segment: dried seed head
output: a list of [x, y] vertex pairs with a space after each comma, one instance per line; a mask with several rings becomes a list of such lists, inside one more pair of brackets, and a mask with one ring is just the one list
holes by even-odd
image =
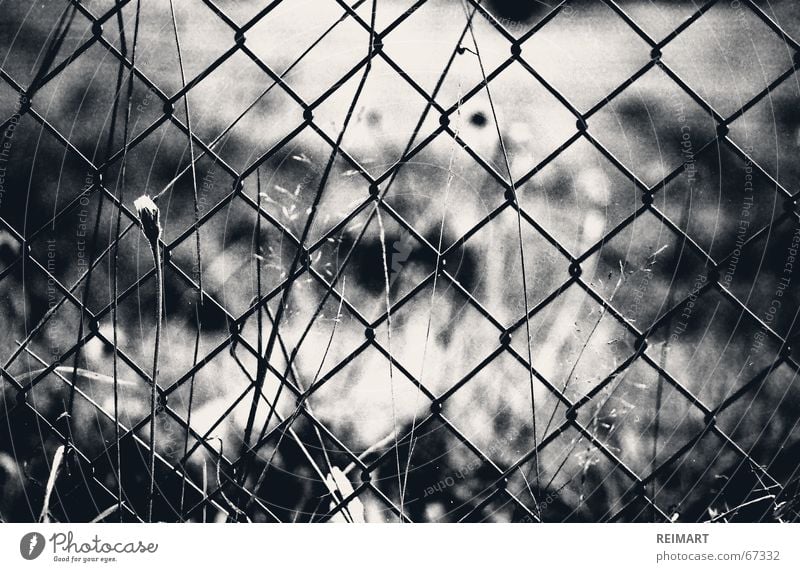
[[159, 211], [158, 207], [148, 195], [142, 195], [134, 201], [134, 205], [141, 223], [142, 231], [151, 244], [156, 244], [161, 234], [161, 227], [159, 221]]

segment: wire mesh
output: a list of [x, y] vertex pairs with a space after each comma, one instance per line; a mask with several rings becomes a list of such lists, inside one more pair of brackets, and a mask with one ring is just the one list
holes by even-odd
[[[786, 66], [769, 76], [763, 89], [721, 99], [691, 86], [664, 55], [703, 22], [721, 2], [692, 5], [669, 30], [643, 27], [635, 3], [597, 2], [633, 40], [630, 74], [598, 81], [604, 93], [570, 92], [550, 82], [538, 63], [558, 56], [534, 44], [555, 23], [589, 7], [563, 1], [524, 26], [475, 0], [451, 3], [457, 38], [443, 69], [429, 78], [403, 66], [401, 52], [386, 49], [393, 36], [411, 29], [430, 1], [419, 0], [392, 12], [369, 0], [331, 2], [341, 15], [286, 66], [253, 42], [287, 0], [247, 11], [209, 0], [196, 3], [230, 38], [228, 49], [205, 59], [182, 47], [173, 10], [178, 65], [166, 71], [136, 55], [142, 6], [135, 0], [87, 3], [75, 0], [47, 8], [58, 17], [32, 68], [8, 55], [1, 66], [5, 150], [23, 129], [36, 129], [84, 179], [55, 182], [65, 189], [50, 211], [18, 218], [25, 188], [7, 188], [0, 222], [11, 256], [0, 273], [7, 295], [40, 304], [2, 366], [6, 451], [31, 448], [40, 461], [14, 514], [68, 520], [146, 520], [147, 456], [155, 454], [155, 518], [162, 520], [359, 520], [367, 516], [387, 520], [437, 520], [441, 515], [407, 489], [432, 498], [453, 490], [446, 516], [453, 520], [796, 520], [796, 467], [773, 462], [795, 429], [787, 402], [797, 369], [794, 320], [776, 311], [791, 299], [797, 213], [791, 185], [743, 141], [738, 121], [795, 80], [797, 43], [765, 8], [744, 0], [724, 14], [761, 25], [788, 53]], [[546, 219], [527, 189], [577, 147], [597, 155], [625, 193], [606, 228], [590, 243]], [[480, 172], [493, 196], [484, 216], [463, 223], [454, 236], [415, 224], [415, 209], [392, 194], [443, 140], [464, 173]], [[680, 121], [660, 170], [644, 173], [613, 131], [620, 99], [653, 75], [667, 105], [699, 109], [691, 121]], [[358, 444], [329, 423], [329, 404], [365, 358], [386, 368], [391, 396], [365, 403], [374, 413], [397, 418], [396, 388], [406, 386], [426, 412], [390, 432], [362, 429], [373, 441]], [[460, 311], [485, 338], [458, 359], [425, 376], [394, 336], [411, 307], [434, 316], [443, 289], [461, 301]], [[391, 164], [376, 164], [348, 132], [371, 74], [390, 74], [421, 111], [408, 121], [408, 141]], [[157, 249], [163, 258], [163, 286], [136, 227], [141, 223], [132, 205], [149, 173], [127, 166], [138, 151], [168, 131], [186, 144], [169, 184], [152, 194], [167, 224]], [[735, 231], [708, 241], [708, 220], [691, 220], [692, 183], [702, 157], [735, 162], [772, 197], [728, 206], [720, 219]], [[74, 137], [82, 119], [70, 125], [47, 99], [66, 82], [75, 62], [94, 50], [117, 82], [104, 88], [113, 108], [88, 146]], [[499, 221], [516, 231], [505, 237], [519, 264], [507, 273], [513, 304], [475, 286], [467, 246], [481, 244]], [[219, 130], [207, 129], [192, 113], [192, 98], [226, 65], [263, 78], [247, 107], [220, 100]], [[510, 370], [531, 424], [507, 426], [490, 416], [500, 439], [485, 439], [452, 411], [491, 409], [491, 398], [456, 406], [468, 387], [504, 394]], [[494, 104], [509, 78], [527, 94], [549, 100], [534, 159], [518, 149], [504, 128], [516, 111]], [[295, 151], [297, 137], [313, 137], [324, 148], [322, 168], [289, 170], [289, 183], [312, 189], [297, 210], [266, 192], [281, 182], [266, 171], [275, 161], [309, 162]], [[159, 369], [154, 410], [149, 409], [155, 290], [165, 292], [165, 332], [172, 326], [189, 357]], [[324, 39], [345, 24], [353, 38], [353, 54], [338, 54], [314, 92], [293, 81], [292, 70], [324, 47]], [[556, 306], [589, 308], [562, 341], [576, 359], [537, 366], [541, 329], [563, 318]], [[248, 268], [213, 267], [219, 215], [255, 238]], [[740, 276], [759, 261], [764, 243], [780, 253], [772, 295], [765, 295]], [[373, 300], [347, 293], [364, 243], [375, 245]], [[68, 270], [56, 269], [49, 236], [59, 227], [80, 237]], [[264, 128], [268, 144], [237, 155], [226, 144], [231, 131]], [[235, 396], [220, 412], [193, 406], [197, 397], [216, 391], [201, 375], [223, 382]], [[710, 325], [720, 307], [731, 317], [710, 348], [686, 325], [693, 319]], [[677, 375], [681, 344], [706, 355], [694, 373], [703, 385]], [[462, 462], [433, 482], [420, 476], [426, 466], [443, 462], [442, 437]], [[56, 445], [67, 451], [53, 499], [41, 507]], [[601, 332], [615, 332], [614, 364], [599, 361], [592, 345]], [[759, 438], [783, 415], [789, 428], [780, 447], [759, 447]], [[218, 296], [222, 279], [255, 281], [252, 296]], [[713, 477], [682, 490], [682, 472], [698, 458]], [[306, 346], [323, 347], [321, 363], [305, 376], [296, 369]], [[454, 87], [447, 72], [468, 57], [474, 82]], [[117, 323], [132, 313], [144, 316], [138, 340], [123, 336]], [[617, 439], [619, 416], [635, 417], [641, 441]], [[646, 294], [661, 283], [653, 267], [663, 263], [670, 281], [660, 301]], [[338, 347], [337, 326], [362, 329], [363, 339]], [[490, 30], [501, 38], [507, 51], [481, 50], [480, 36]], [[469, 118], [493, 136], [480, 138], [463, 125], [476, 101], [488, 104]], [[40, 336], [57, 322], [64, 347], [49, 347]], [[452, 168], [424, 208], [432, 208], [451, 188]], [[333, 122], [325, 105], [338, 94], [349, 102]], [[720, 361], [740, 370], [723, 383], [714, 377]], [[297, 110], [279, 118], [269, 114], [274, 98]], [[603, 254], [615, 240], [625, 245], [625, 261]], [[244, 431], [234, 438], [220, 438], [233, 417]], [[311, 498], [300, 511], [279, 501], [305, 495]], [[591, 210], [589, 195], [578, 197], [570, 212]], [[298, 331], [280, 330], [288, 315], [306, 325]], [[771, 413], [750, 425], [741, 421], [765, 406]], [[348, 194], [335, 185], [343, 175], [360, 191]], [[647, 244], [641, 233], [659, 227], [659, 243]], [[728, 341], [746, 337], [749, 354]], [[698, 496], [705, 511], [684, 510]], [[335, 408], [362, 407], [364, 403], [338, 401]], [[431, 337], [430, 318], [418, 335]], [[720, 509], [714, 498], [738, 502]]]

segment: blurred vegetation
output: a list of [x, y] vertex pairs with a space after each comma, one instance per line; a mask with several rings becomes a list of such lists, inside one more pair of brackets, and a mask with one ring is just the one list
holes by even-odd
[[[271, 370], [266, 376], [254, 433], [274, 431], [243, 476], [247, 490], [260, 486], [248, 519], [306, 521], [324, 516], [342, 490], [369, 482], [337, 520], [397, 521], [386, 501], [401, 505], [413, 521], [601, 521], [796, 520], [800, 404], [794, 339], [800, 293], [793, 255], [800, 226], [787, 195], [800, 191], [798, 81], [794, 71], [753, 105], [747, 104], [794, 65], [794, 50], [747, 8], [720, 2], [660, 49], [665, 68], [654, 65], [603, 106], [597, 105], [651, 60], [651, 46], [603, 2], [574, 2], [523, 43], [520, 56], [587, 119], [589, 137], [579, 136], [539, 170], [534, 168], [576, 133], [575, 118], [519, 61], [506, 67], [483, 89], [456, 105], [482, 79], [477, 51], [488, 74], [508, 59], [509, 41], [479, 13], [462, 47], [436, 96], [460, 142], [440, 129], [437, 112], [431, 112], [414, 141], [431, 140], [399, 169], [391, 187], [383, 173], [400, 159], [426, 102], [386, 61], [376, 58], [325, 185], [308, 239], [310, 269], [292, 287], [270, 366], [281, 373], [309, 324], [284, 390]], [[24, 522], [39, 517], [59, 432], [69, 426], [73, 443], [49, 508], [55, 521], [88, 521], [115, 504], [114, 336], [121, 424], [136, 431], [119, 443], [125, 499], [141, 516], [146, 503], [149, 371], [155, 331], [154, 282], [147, 242], [135, 226], [125, 232], [114, 255], [119, 200], [123, 232], [133, 223], [133, 199], [157, 194], [168, 251], [160, 384], [170, 394], [158, 420], [158, 520], [223, 520], [246, 502], [230, 463], [241, 451], [258, 367], [251, 350], [268, 337], [281, 296], [273, 297], [260, 319], [238, 317], [288, 276], [301, 235], [360, 75], [356, 73], [312, 110], [315, 129], [305, 127], [301, 100], [313, 102], [366, 55], [370, 33], [347, 17], [272, 89], [272, 79], [241, 49], [214, 65], [235, 44], [233, 29], [203, 3], [175, 3], [195, 145], [188, 145], [183, 97], [164, 115], [165, 99], [183, 88], [168, 3], [142, 0], [136, 65], [158, 90], [135, 77], [129, 102], [126, 77], [104, 43], [131, 54], [136, 1], [122, 7], [124, 40], [115, 15], [103, 22], [103, 36], [67, 61], [93, 35], [91, 21], [76, 11], [51, 65], [59, 74], [34, 89], [30, 112], [22, 113], [12, 81], [25, 90], [35, 81], [67, 3], [51, 0], [36, 3], [0, 2], [0, 112], [9, 145], [0, 203], [0, 344], [6, 376], [24, 384], [57, 359], [62, 366], [22, 394], [7, 378], [0, 382], [0, 519]], [[382, 40], [384, 53], [430, 94], [457, 44], [466, 19], [458, 1], [430, 0]], [[286, 0], [246, 32], [246, 49], [279, 75], [343, 14], [335, 1]], [[617, 3], [657, 43], [698, 9], [694, 2], [630, 2]], [[494, 1], [487, 7], [511, 36], [521, 38], [548, 14], [545, 4]], [[800, 40], [800, 11], [790, 0], [758, 4], [792, 37]], [[238, 26], [257, 14], [258, 2], [217, 2]], [[275, 430], [295, 409], [297, 396], [322, 379], [289, 433]], [[377, 27], [389, 26], [412, 2], [379, 2]], [[370, 218], [370, 177], [386, 192], [380, 220]], [[497, 475], [545, 441], [541, 452], [510, 474], [501, 492]], [[525, 218], [520, 223], [506, 198], [510, 174]], [[41, 329], [36, 327], [67, 287], [73, 291]], [[96, 16], [114, 8], [111, 0], [81, 3]], [[199, 293], [195, 222], [196, 191], [203, 293]], [[437, 254], [449, 248], [443, 277], [433, 285]], [[354, 455], [375, 466], [368, 478], [351, 465]], [[386, 319], [386, 278], [392, 305], [415, 293]], [[122, 294], [115, 331], [110, 312], [115, 290]], [[570, 257], [581, 260], [580, 284], [569, 274]], [[723, 143], [710, 108], [728, 121]], [[325, 285], [341, 272], [336, 290], [323, 304]], [[80, 304], [102, 318], [81, 322]], [[184, 485], [175, 468], [182, 463], [193, 484]], [[365, 323], [374, 325], [374, 344], [365, 344]], [[414, 381], [444, 400], [433, 405]], [[691, 98], [674, 79], [686, 82], [703, 101]], [[641, 185], [650, 188], [651, 206], [644, 208]], [[371, 1], [355, 9], [368, 22]], [[193, 435], [184, 433], [191, 400]], [[224, 484], [206, 508], [199, 501]], [[79, 390], [69, 411], [71, 379]], [[223, 346], [233, 328], [240, 342]], [[135, 518], [125, 510], [106, 519]], [[644, 349], [633, 329], [647, 334]], [[124, 153], [126, 122], [131, 149]], [[285, 137], [289, 142], [262, 160]]]

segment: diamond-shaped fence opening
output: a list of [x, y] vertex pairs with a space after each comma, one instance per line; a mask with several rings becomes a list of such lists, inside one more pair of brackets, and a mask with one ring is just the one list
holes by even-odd
[[[798, 519], [797, 285], [800, 250], [797, 203], [798, 91], [796, 75], [800, 22], [790, 2], [687, 3], [595, 0], [553, 4], [478, 0], [323, 0], [153, 2], [52, 0], [28, 9], [10, 5], [0, 26], [0, 306], [6, 326], [0, 334], [0, 476], [2, 521], [519, 521], [770, 521]], [[141, 211], [142, 194], [156, 203], [161, 228], [153, 245]]]

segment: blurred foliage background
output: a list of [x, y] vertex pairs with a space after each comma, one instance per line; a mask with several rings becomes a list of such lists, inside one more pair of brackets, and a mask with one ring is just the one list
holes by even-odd
[[[794, 521], [798, 469], [797, 290], [796, 255], [800, 237], [794, 197], [800, 188], [797, 55], [800, 9], [794, 2], [580, 1], [561, 3], [378, 0], [374, 17], [381, 47], [359, 89], [369, 45], [372, 1], [287, 0], [274, 4], [227, 0], [157, 1], [0, 1], [0, 120], [4, 121], [0, 207], [0, 353], [3, 357], [0, 438], [0, 519], [26, 522], [40, 516], [57, 446], [69, 445], [46, 514], [58, 521], [138, 520], [146, 506], [149, 373], [155, 340], [155, 282], [148, 244], [135, 225], [133, 200], [144, 193], [156, 197], [163, 224], [165, 309], [158, 380], [165, 400], [157, 415], [157, 519], [164, 520], [398, 521], [400, 507], [412, 521]], [[259, 366], [256, 358], [277, 314], [283, 314], [253, 423], [248, 423]], [[310, 216], [305, 259], [281, 306], [281, 288], [298, 267], [298, 241]], [[260, 433], [267, 437], [245, 464], [236, 458]], [[115, 378], [122, 439], [114, 431]], [[251, 312], [255, 299], [273, 292], [261, 312]], [[122, 53], [140, 72], [130, 78]], [[370, 216], [381, 195], [380, 217]]]

